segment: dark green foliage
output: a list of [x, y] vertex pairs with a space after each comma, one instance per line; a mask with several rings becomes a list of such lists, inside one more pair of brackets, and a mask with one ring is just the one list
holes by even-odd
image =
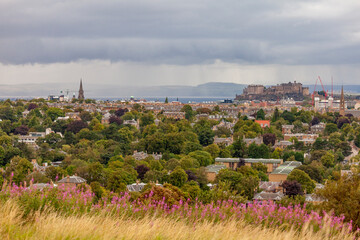
[[178, 166], [175, 170], [170, 173], [169, 179], [169, 183], [170, 183], [175, 186], [180, 187], [182, 187], [188, 179], [188, 177], [185, 171], [179, 167]]
[[254, 143], [253, 143], [249, 145], [248, 152], [248, 156], [251, 158], [270, 158], [270, 150], [268, 146], [264, 144], [258, 145]]
[[214, 135], [215, 135], [211, 128], [209, 121], [202, 119], [195, 124], [194, 129], [195, 133], [198, 135], [198, 139], [201, 145], [206, 146], [212, 144], [214, 140]]

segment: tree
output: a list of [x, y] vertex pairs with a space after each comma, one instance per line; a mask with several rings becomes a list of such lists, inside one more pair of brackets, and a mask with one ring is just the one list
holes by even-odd
[[165, 102], [167, 105], [168, 101], [168, 97], [165, 98]]
[[87, 181], [88, 183], [95, 182], [103, 183], [105, 180], [105, 172], [104, 168], [102, 164], [98, 162], [93, 162], [95, 163], [90, 163], [87, 167], [87, 173], [84, 177]]
[[272, 122], [275, 122], [280, 119], [280, 113], [277, 107], [276, 107], [274, 111], [273, 117], [272, 118]]
[[125, 191], [126, 187], [126, 185], [131, 184], [135, 182], [137, 178], [137, 173], [133, 168], [132, 170], [134, 171], [128, 171], [129, 169], [117, 169], [115, 170], [110, 172], [108, 177], [107, 180], [107, 188], [111, 190], [111, 191], [120, 192]]
[[190, 156], [186, 156], [180, 159], [180, 165], [182, 169], [186, 170], [190, 169], [199, 168], [200, 166], [199, 161], [196, 159]]
[[117, 117], [121, 117], [130, 110], [126, 109], [128, 108], [121, 108], [117, 109], [114, 113]]
[[309, 177], [319, 183], [321, 183], [323, 179], [323, 178], [319, 169], [319, 168], [316, 167], [312, 165], [302, 165], [296, 168], [303, 171], [309, 175]]
[[337, 121], [337, 128], [340, 129], [342, 128], [344, 124], [349, 124], [350, 122], [350, 120], [346, 117], [340, 117]]
[[261, 107], [261, 109], [257, 111], [256, 115], [256, 119], [259, 120], [265, 120], [265, 113], [263, 109]]
[[194, 200], [200, 195], [201, 191], [201, 190], [198, 183], [195, 181], [189, 181], [189, 182], [183, 185], [181, 189], [184, 192], [189, 194], [191, 199]]
[[258, 145], [255, 143], [253, 143], [249, 145], [248, 152], [248, 156], [251, 158], [269, 158], [270, 156], [270, 150], [268, 146], [264, 144]]
[[29, 131], [29, 129], [26, 125], [22, 125], [20, 126], [16, 128], [15, 127], [14, 134], [17, 135], [27, 135]]
[[169, 182], [173, 185], [178, 187], [182, 187], [188, 179], [188, 177], [185, 171], [179, 167], [177, 167], [174, 171], [170, 173], [169, 180]]
[[338, 131], [337, 125], [333, 123], [327, 123], [325, 127], [325, 128], [324, 132], [328, 135], [330, 135], [330, 134], [335, 132]]
[[288, 175], [287, 180], [292, 181], [294, 180], [301, 184], [302, 188], [302, 190], [306, 190], [306, 193], [310, 193], [309, 194], [313, 192], [315, 188], [315, 184], [313, 180], [309, 177], [309, 175], [303, 171], [298, 169], [295, 169]]
[[38, 108], [38, 105], [34, 103], [30, 103], [28, 106], [28, 111], [32, 111], [30, 110], [34, 109]]
[[211, 154], [212, 158], [214, 159], [219, 156], [220, 150], [219, 146], [217, 144], [213, 143], [214, 144], [208, 145], [208, 146], [204, 148], [204, 152], [205, 151]]
[[147, 114], [143, 114], [140, 119], [140, 124], [139, 122], [140, 127], [144, 127], [148, 125], [150, 125], [154, 123], [154, 116], [150, 113], [145, 113]]
[[210, 153], [203, 151], [198, 150], [194, 152], [192, 152], [187, 156], [189, 156], [197, 160], [200, 164], [200, 166], [207, 166], [213, 163], [213, 159]]
[[122, 119], [114, 115], [112, 115], [111, 117], [110, 115], [109, 122], [110, 124], [114, 123], [118, 125], [121, 125], [123, 123]]
[[80, 113], [80, 117], [82, 121], [86, 122], [91, 121], [93, 117], [92, 116], [88, 111], [83, 111]]
[[301, 184], [299, 183], [295, 180], [292, 181], [286, 180], [282, 183], [282, 187], [283, 187], [285, 191], [285, 195], [292, 197], [294, 197], [298, 195], [302, 195], [304, 194], [302, 190]]
[[215, 182], [219, 183], [220, 182], [225, 182], [230, 184], [231, 189], [235, 189], [237, 183], [241, 183], [244, 177], [243, 176], [240, 172], [235, 171], [228, 169], [223, 169], [219, 171], [219, 172], [216, 176]]
[[103, 186], [102, 188], [99, 182], [91, 182], [90, 186], [91, 188], [92, 193], [96, 194], [95, 195], [95, 202], [100, 199], [101, 199], [105, 191], [104, 192]]
[[295, 116], [292, 112], [288, 112], [286, 109], [281, 115], [282, 118], [290, 123], [292, 123], [296, 120]]
[[206, 146], [212, 144], [214, 140], [214, 135], [215, 135], [211, 128], [209, 121], [202, 119], [195, 124], [194, 129], [195, 133], [198, 135], [198, 139], [201, 145]]
[[245, 157], [247, 150], [245, 142], [240, 138], [239, 138], [232, 144], [233, 150], [233, 156], [236, 157], [240, 157], [238, 158]]
[[326, 152], [326, 154], [321, 157], [321, 163], [326, 167], [333, 167], [335, 163], [334, 155], [330, 152]]
[[263, 143], [266, 145], [270, 145], [268, 144], [274, 145], [276, 140], [276, 135], [272, 133], [265, 133], [263, 136]]
[[180, 111], [183, 112], [185, 112], [185, 119], [190, 120], [193, 118], [194, 114], [192, 107], [189, 105], [184, 105]]
[[65, 175], [65, 171], [60, 167], [50, 166], [45, 169], [45, 176], [49, 178], [50, 179], [55, 182], [61, 179]]
[[33, 167], [33, 166], [27, 159], [16, 156], [11, 159], [10, 163], [7, 167], [6, 170], [6, 174], [10, 179], [12, 175], [12, 177], [13, 181], [17, 184], [24, 181], [29, 172], [32, 171]]
[[353, 221], [353, 226], [355, 229], [360, 227], [360, 190], [359, 192], [360, 184], [360, 178], [359, 171], [355, 170], [351, 175], [346, 175], [341, 177], [337, 180], [328, 180], [323, 189], [317, 190], [317, 195], [325, 200], [320, 204], [320, 209], [328, 212], [333, 211], [336, 216], [344, 215], [346, 221]]
[[87, 123], [86, 123], [81, 120], [76, 120], [71, 122], [67, 125], [67, 129], [66, 130], [75, 134], [79, 132], [81, 129], [86, 128], [88, 127]]
[[319, 118], [317, 118], [316, 116], [314, 117], [313, 118], [310, 122], [310, 124], [311, 126], [318, 125], [320, 122]]
[[59, 108], [51, 107], [49, 108], [48, 108], [46, 112], [47, 116], [49, 116], [53, 122], [55, 120], [59, 117], [65, 116], [64, 115], [64, 111]]
[[360, 148], [360, 133], [358, 134], [357, 134], [355, 139], [354, 142], [357, 147]]
[[150, 168], [142, 164], [143, 165], [139, 165], [135, 167], [135, 171], [136, 170], [138, 174], [138, 178], [142, 180], [144, 180], [145, 175], [150, 169]]

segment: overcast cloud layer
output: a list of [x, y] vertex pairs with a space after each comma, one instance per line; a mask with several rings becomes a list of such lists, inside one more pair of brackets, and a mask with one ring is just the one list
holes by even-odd
[[289, 1], [257, 0], [189, 0], [180, 1], [158, 0], [129, 0], [125, 1], [105, 0], [0, 0], [0, 83], [44, 82], [65, 81], [77, 81], [81, 76], [91, 82], [102, 80], [110, 84], [175, 84], [195, 84], [213, 81], [234, 82], [241, 83], [258, 82], [275, 83], [297, 79], [305, 83], [312, 83], [315, 77], [321, 74], [329, 78], [332, 74], [343, 83], [358, 83], [360, 60], [360, 1], [340, 0]]

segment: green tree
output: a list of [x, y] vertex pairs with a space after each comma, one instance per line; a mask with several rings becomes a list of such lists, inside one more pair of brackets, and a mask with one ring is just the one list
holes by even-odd
[[335, 163], [335, 159], [333, 154], [330, 152], [326, 152], [326, 154], [321, 157], [321, 163], [326, 167], [333, 167]]
[[169, 178], [169, 182], [173, 185], [178, 187], [182, 187], [186, 182], [188, 178], [188, 177], [185, 171], [179, 167], [178, 167], [173, 171], [171, 172]]
[[210, 153], [203, 151], [197, 150], [197, 151], [189, 153], [189, 156], [197, 160], [200, 164], [200, 166], [207, 166], [213, 163], [213, 159]]
[[273, 114], [272, 118], [272, 122], [275, 122], [280, 119], [280, 113], [277, 107], [276, 107]]
[[148, 125], [153, 124], [155, 119], [153, 115], [150, 113], [146, 113], [142, 115], [140, 119], [140, 124], [139, 122], [140, 127], [144, 127]]
[[59, 108], [53, 107], [49, 107], [51, 108], [48, 108], [46, 112], [47, 116], [49, 116], [53, 122], [55, 120], [59, 117], [65, 116], [64, 115], [64, 111]]
[[330, 134], [335, 132], [338, 131], [337, 125], [333, 123], [327, 123], [325, 127], [325, 131], [324, 129], [325, 134], [330, 135]]
[[33, 166], [27, 159], [17, 156], [12, 158], [9, 165], [7, 166], [6, 170], [6, 174], [10, 179], [12, 176], [13, 181], [17, 184], [24, 181], [29, 172], [31, 172], [33, 168]]
[[211, 154], [212, 158], [214, 159], [219, 156], [220, 152], [220, 149], [218, 145], [214, 143], [210, 145], [208, 145], [208, 146], [204, 148], [204, 152], [205, 151]]
[[256, 119], [259, 120], [265, 120], [265, 113], [263, 109], [261, 107], [261, 109], [257, 111], [256, 115]]
[[333, 211], [336, 216], [344, 215], [346, 221], [353, 221], [353, 226], [355, 229], [360, 227], [360, 190], [360, 175], [358, 169], [353, 171], [355, 172], [351, 176], [347, 175], [341, 177], [337, 180], [328, 180], [323, 189], [317, 190], [317, 195], [325, 200], [320, 203], [320, 208], [328, 212]]
[[193, 117], [195, 114], [191, 106], [189, 105], [184, 105], [181, 110], [181, 112], [185, 112], [185, 119], [186, 119], [190, 121], [191, 121]]
[[245, 142], [240, 138], [239, 138], [232, 144], [233, 152], [233, 156], [236, 157], [240, 157], [238, 158], [244, 157], [247, 153], [247, 148]]
[[214, 140], [214, 135], [215, 135], [211, 128], [209, 121], [202, 119], [195, 124], [194, 129], [195, 132], [198, 136], [199, 141], [201, 145], [206, 146], [212, 144]]
[[310, 193], [309, 194], [313, 192], [315, 188], [315, 184], [313, 180], [310, 178], [308, 174], [303, 171], [298, 169], [295, 169], [288, 175], [287, 180], [291, 181], [294, 180], [301, 184], [303, 190], [306, 190], [306, 193]]

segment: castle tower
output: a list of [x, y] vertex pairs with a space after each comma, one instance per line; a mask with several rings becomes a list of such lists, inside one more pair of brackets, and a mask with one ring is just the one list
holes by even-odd
[[79, 100], [84, 100], [84, 98], [85, 100], [83, 87], [82, 82], [82, 78], [80, 81], [80, 87], [78, 97]]
[[342, 85], [341, 94], [340, 105], [339, 114], [343, 116], [345, 115], [345, 105], [344, 94], [343, 87]]

